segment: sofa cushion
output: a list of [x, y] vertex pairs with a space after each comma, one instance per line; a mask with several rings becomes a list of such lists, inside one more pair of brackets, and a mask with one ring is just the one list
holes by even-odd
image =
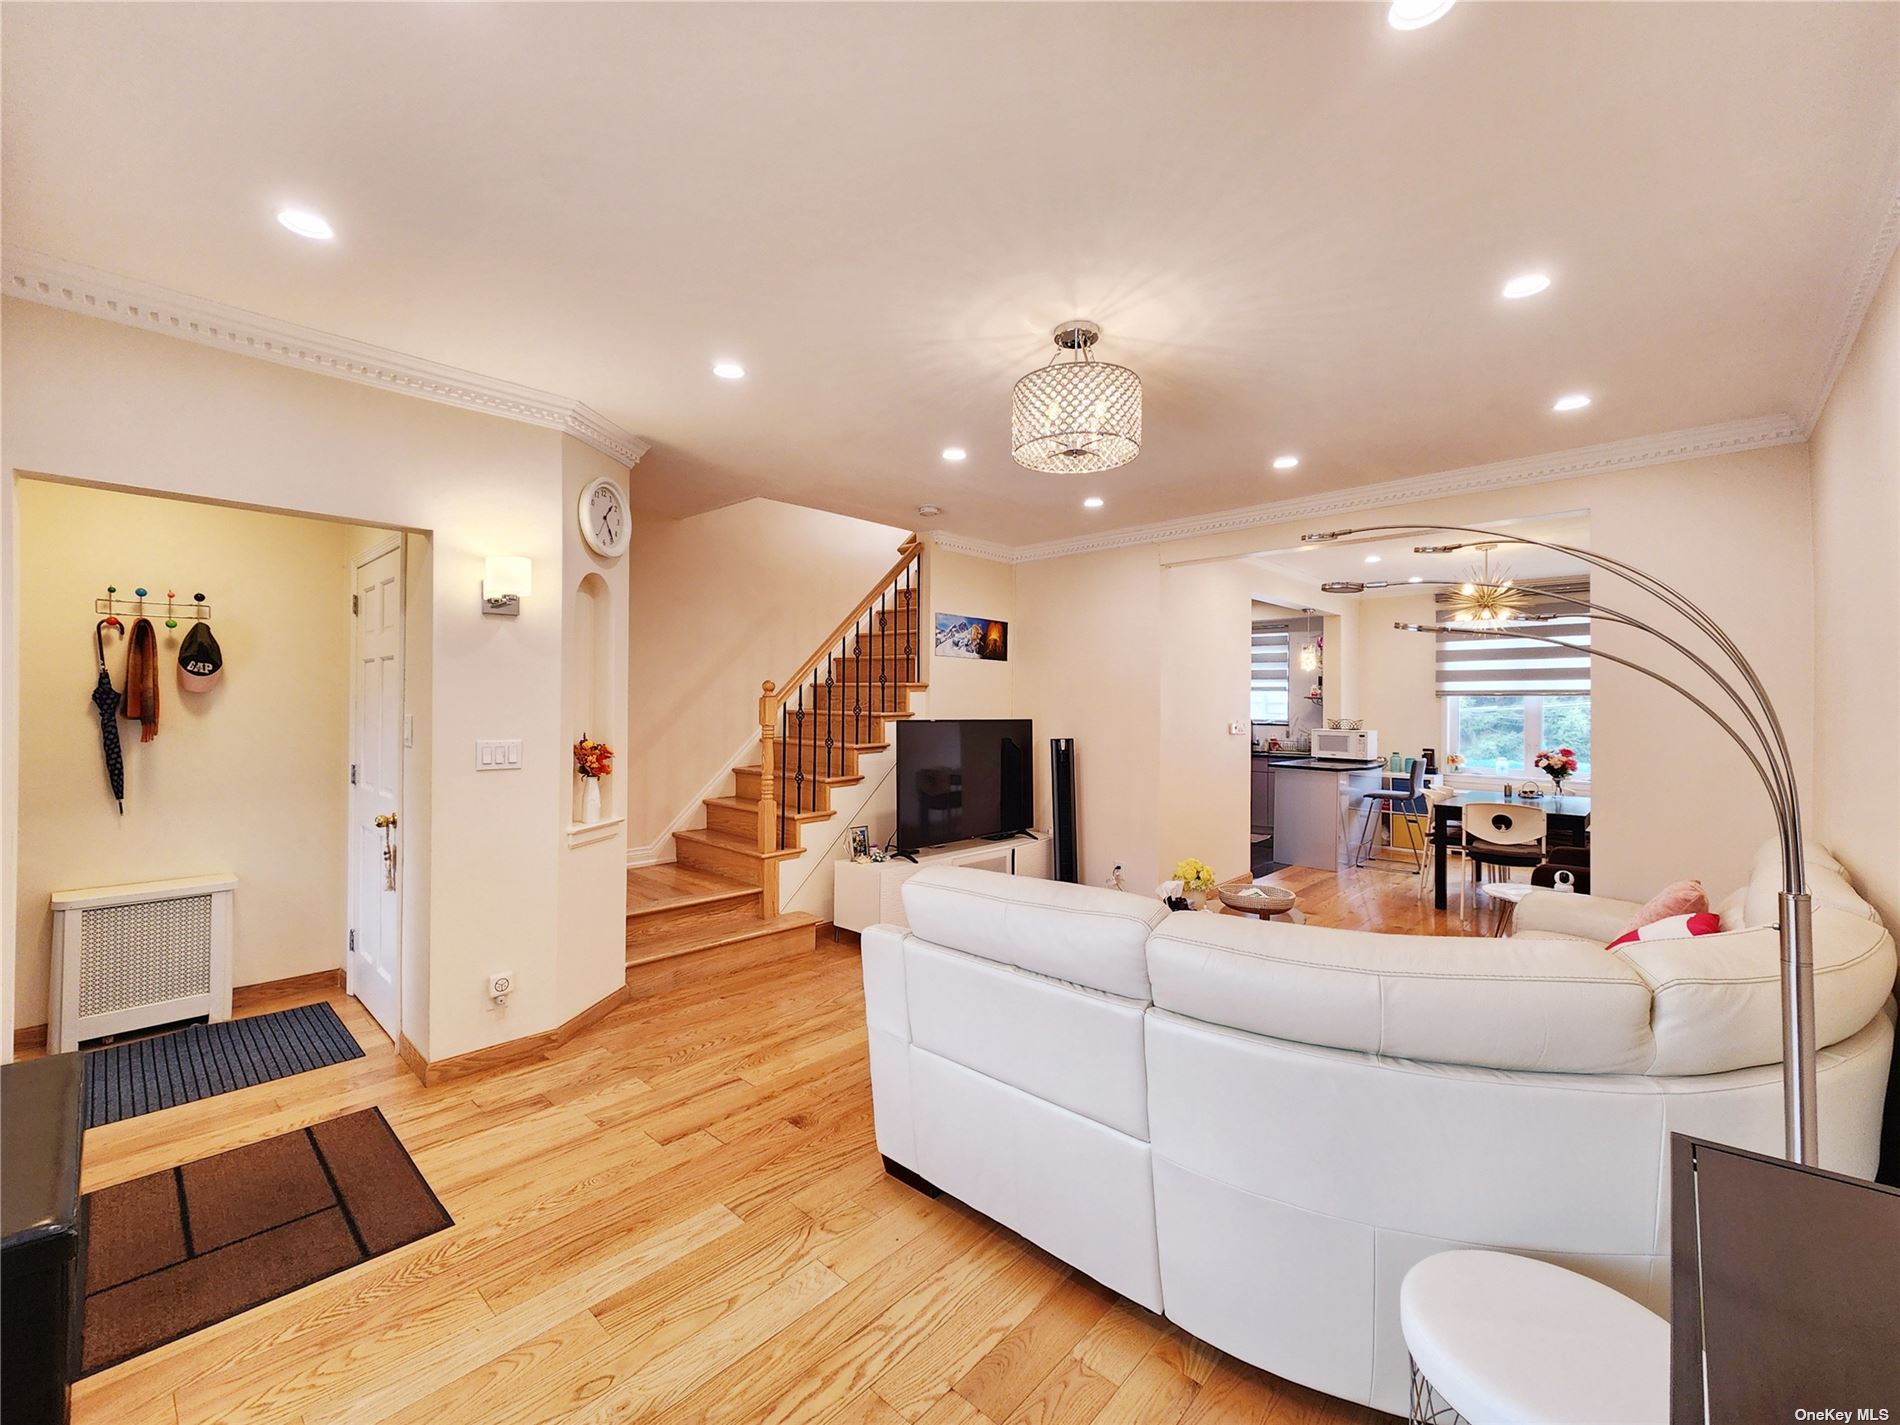
[[[1848, 872], [1826, 847], [1814, 841], [1803, 841], [1808, 890], [1815, 907], [1835, 909], [1877, 923], [1879, 914], [1855, 890]], [[1779, 840], [1771, 839], [1760, 850], [1747, 886], [1742, 911], [1742, 922], [1747, 929], [1779, 925], [1779, 895], [1782, 883]]]
[[1639, 975], [1595, 944], [1570, 940], [1392, 936], [1184, 912], [1171, 915], [1149, 941], [1149, 970], [1156, 1006], [1196, 1019], [1296, 1042], [1451, 1064], [1566, 1072], [1644, 1072], [1653, 1058], [1649, 990]]
[[1657, 922], [1704, 913], [1709, 910], [1708, 898], [1700, 880], [1689, 879], [1673, 882], [1654, 895], [1639, 909], [1625, 928], [1624, 935], [1629, 935]]
[[1150, 933], [1169, 913], [1158, 900], [1102, 887], [1090, 887], [959, 867], [927, 868], [903, 882], [904, 909], [913, 934], [923, 940], [1051, 977], [1145, 1002], [1150, 998], [1145, 948]]
[[[1772, 926], [1689, 939], [1637, 941], [1618, 947], [1610, 957], [1629, 964], [1650, 985], [1654, 1002], [1652, 1021], [1657, 1056], [1650, 1072], [1659, 1075], [1701, 1075], [1779, 1062], [1782, 1056], [1779, 934]], [[1895, 972], [1894, 940], [1881, 925], [1846, 911], [1818, 905], [1814, 912], [1815, 1010], [1817, 1044], [1824, 1047], [1855, 1035], [1879, 1013], [1893, 991]]]
[[1720, 918], [1712, 912], [1704, 911], [1680, 914], [1649, 921], [1633, 928], [1609, 944], [1609, 949], [1640, 941], [1675, 940], [1719, 934], [1722, 928]]

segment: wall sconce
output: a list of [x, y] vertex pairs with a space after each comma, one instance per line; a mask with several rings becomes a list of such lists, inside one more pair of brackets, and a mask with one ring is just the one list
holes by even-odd
[[521, 598], [532, 593], [532, 563], [529, 558], [518, 556], [486, 556], [482, 588], [483, 614], [514, 617], [519, 615]]

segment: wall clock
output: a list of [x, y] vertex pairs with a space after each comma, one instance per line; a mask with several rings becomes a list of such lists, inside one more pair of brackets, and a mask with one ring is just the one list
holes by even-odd
[[581, 534], [590, 548], [603, 557], [618, 558], [626, 552], [630, 538], [630, 524], [625, 497], [611, 478], [601, 477], [592, 481], [581, 490], [577, 512]]

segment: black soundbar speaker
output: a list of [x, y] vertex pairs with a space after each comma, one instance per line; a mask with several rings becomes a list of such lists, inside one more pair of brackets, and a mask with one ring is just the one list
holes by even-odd
[[1053, 839], [1053, 879], [1073, 883], [1080, 881], [1076, 812], [1075, 743], [1073, 738], [1052, 738], [1050, 745], [1051, 790]]

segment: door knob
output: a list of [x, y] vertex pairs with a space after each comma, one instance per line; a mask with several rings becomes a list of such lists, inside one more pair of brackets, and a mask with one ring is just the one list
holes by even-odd
[[390, 828], [397, 825], [397, 816], [393, 813], [379, 814], [374, 818], [374, 825], [378, 828]]

